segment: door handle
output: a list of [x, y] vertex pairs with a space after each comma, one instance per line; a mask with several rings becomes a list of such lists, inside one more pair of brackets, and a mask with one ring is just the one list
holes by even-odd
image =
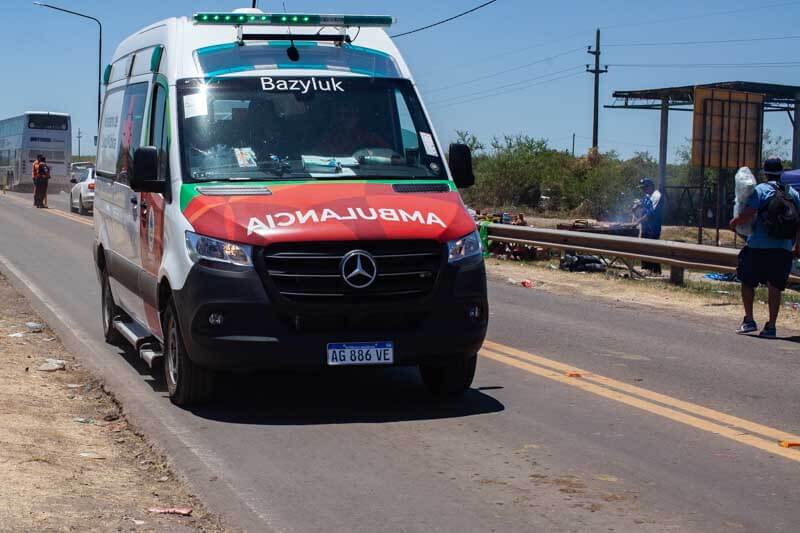
[[138, 220], [139, 216], [139, 203], [137, 198], [135, 197], [131, 197], [130, 200], [132, 212], [132, 216], [134, 221]]

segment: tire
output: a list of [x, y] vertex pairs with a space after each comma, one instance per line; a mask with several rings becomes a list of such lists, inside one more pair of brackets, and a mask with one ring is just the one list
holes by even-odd
[[121, 310], [114, 302], [110, 286], [109, 278], [105, 269], [102, 274], [101, 301], [101, 320], [105, 341], [116, 346], [123, 341], [123, 338], [114, 326], [113, 322], [114, 318], [122, 314]]
[[83, 203], [82, 196], [79, 199], [78, 206], [78, 210], [79, 214], [84, 216], [88, 214], [88, 209], [86, 209]]
[[164, 318], [164, 375], [170, 399], [175, 405], [186, 407], [204, 403], [211, 399], [213, 393], [214, 379], [214, 373], [210, 370], [199, 366], [191, 361], [185, 347], [180, 329], [174, 304], [169, 302]]
[[73, 198], [72, 194], [70, 192], [69, 203], [70, 211], [74, 213], [79, 211], [76, 209], [74, 205]]
[[461, 395], [468, 390], [472, 383], [475, 373], [477, 362], [477, 355], [473, 354], [467, 357], [462, 356], [448, 360], [440, 364], [424, 364], [419, 367], [421, 377], [424, 384], [430, 393], [437, 397], [452, 397]]

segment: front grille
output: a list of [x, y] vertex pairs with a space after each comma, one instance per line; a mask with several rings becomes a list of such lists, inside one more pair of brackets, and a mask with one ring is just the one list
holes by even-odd
[[[443, 245], [433, 241], [357, 241], [351, 242], [289, 243], [274, 244], [260, 251], [259, 271], [269, 291], [280, 295], [283, 299], [298, 303], [339, 303], [386, 302], [424, 297], [433, 289], [443, 262]], [[346, 284], [341, 274], [340, 265], [343, 257], [352, 250], [365, 250], [374, 257], [377, 268], [377, 278], [368, 288], [355, 289]]]

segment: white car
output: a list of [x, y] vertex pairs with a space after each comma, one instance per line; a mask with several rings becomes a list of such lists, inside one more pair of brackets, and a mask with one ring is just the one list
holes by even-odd
[[93, 168], [78, 169], [74, 171], [70, 182], [74, 184], [70, 192], [69, 204], [71, 212], [77, 212], [82, 215], [86, 215], [93, 208], [95, 193], [95, 177]]

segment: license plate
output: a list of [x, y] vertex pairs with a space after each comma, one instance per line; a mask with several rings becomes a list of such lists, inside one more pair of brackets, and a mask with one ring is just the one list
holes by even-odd
[[384, 365], [393, 363], [393, 342], [374, 342], [372, 343], [329, 343], [327, 346], [327, 358], [329, 366], [360, 365]]

